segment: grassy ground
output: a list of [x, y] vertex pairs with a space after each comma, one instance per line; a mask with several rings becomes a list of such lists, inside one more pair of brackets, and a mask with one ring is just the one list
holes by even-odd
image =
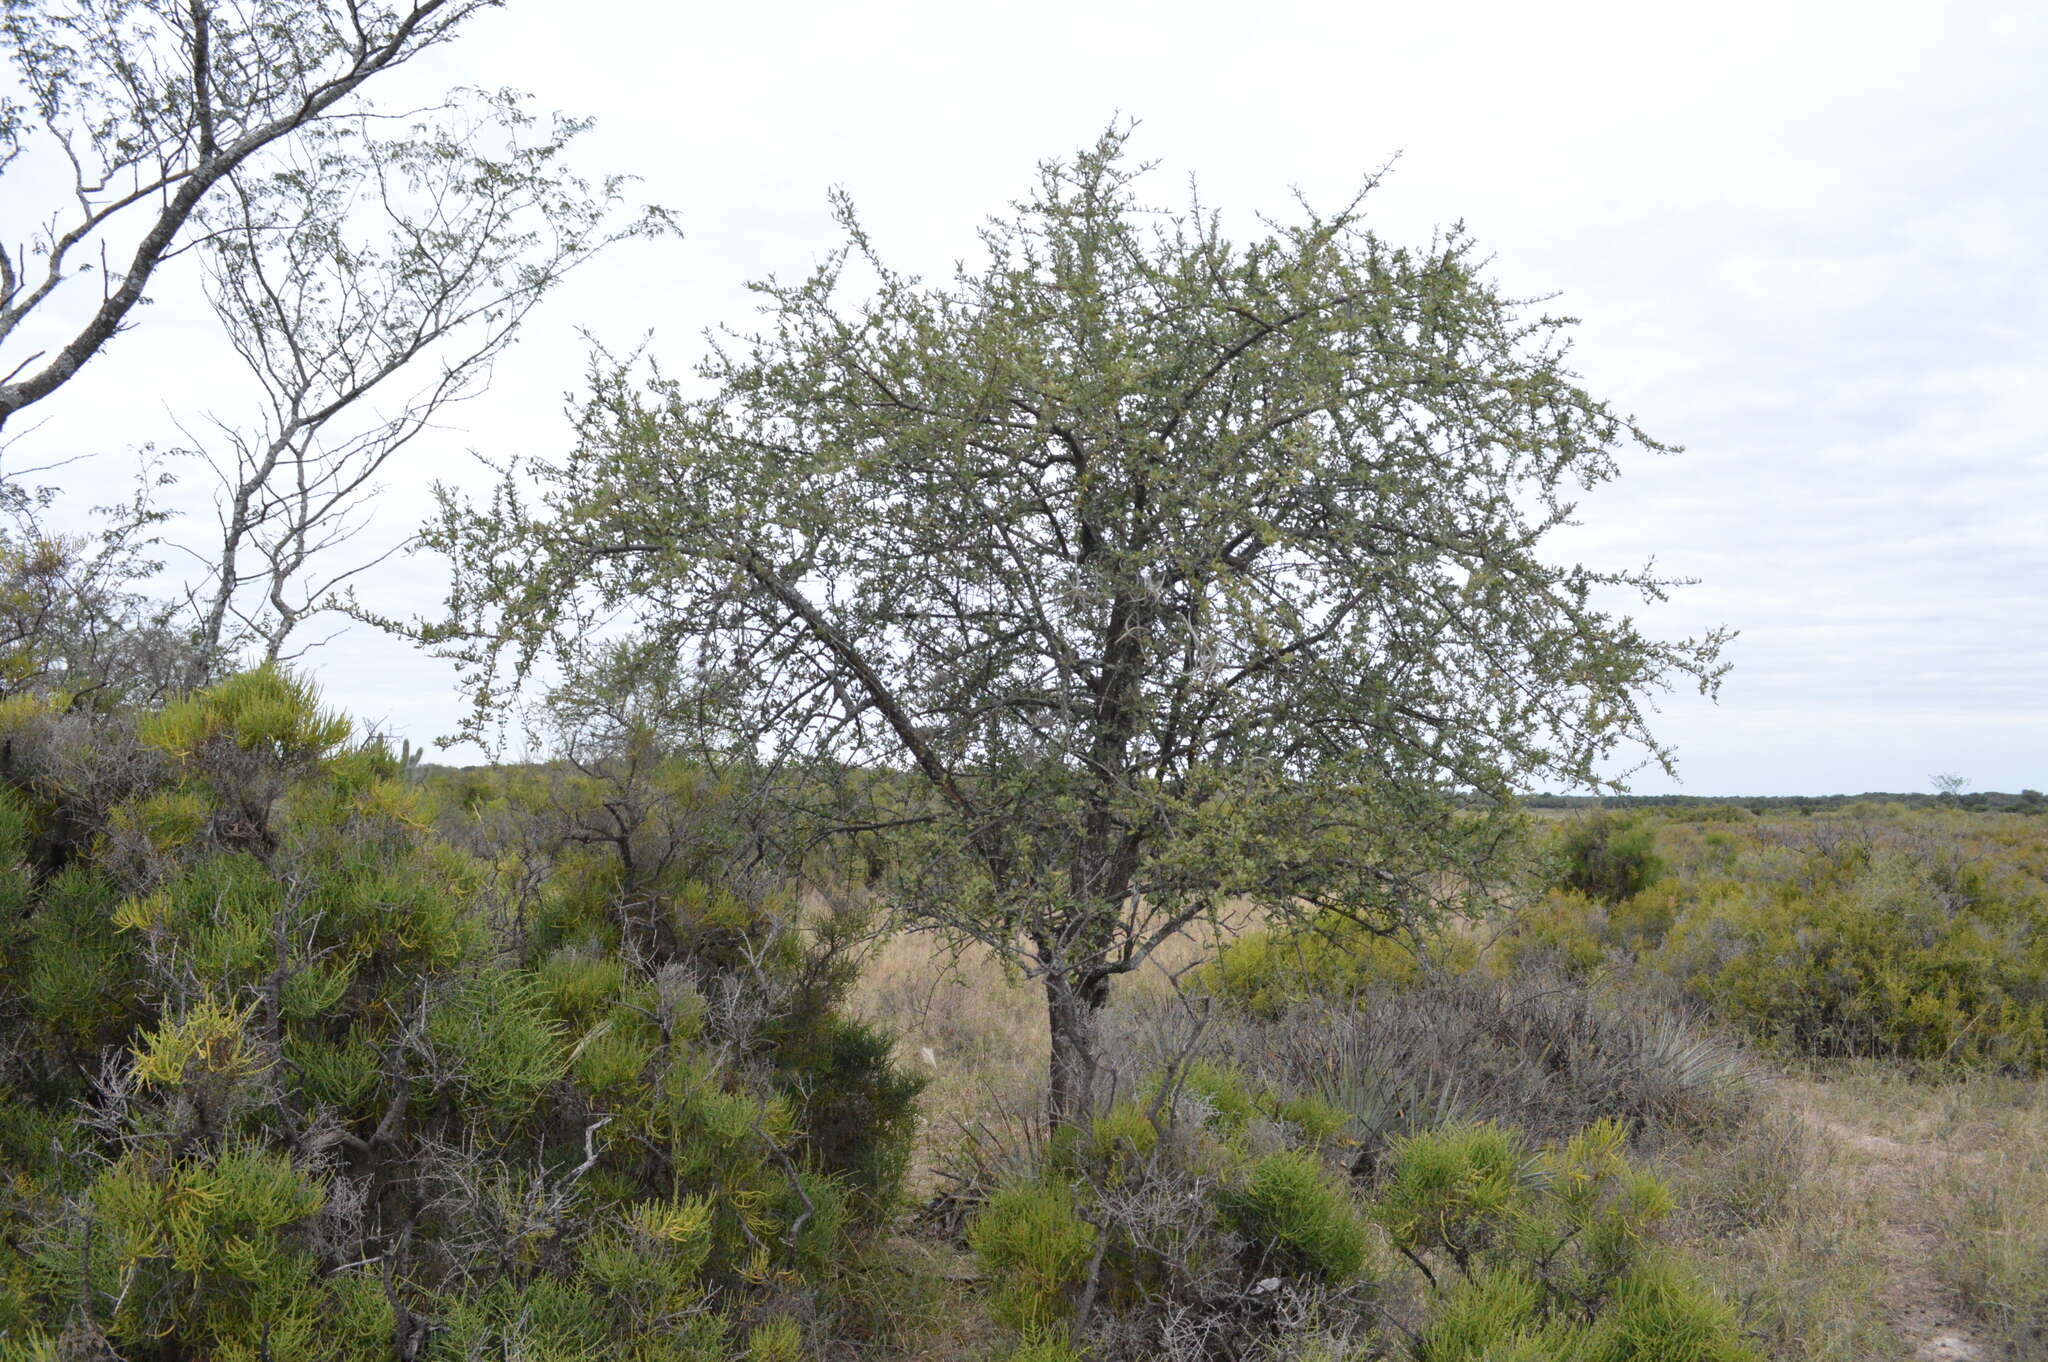
[[[926, 1078], [923, 1161], [912, 1179], [913, 1190], [931, 1191], [929, 1172], [934, 1143], [955, 1136], [963, 1127], [1010, 1124], [1035, 1113], [1043, 1100], [1048, 1044], [1042, 996], [1036, 984], [1004, 968], [985, 947], [950, 950], [930, 935], [894, 935], [879, 940], [866, 955], [850, 1005], [858, 1016], [883, 1024], [898, 1036], [898, 1053]], [[1173, 978], [1191, 962], [1212, 957], [1217, 943], [1212, 928], [1198, 927], [1189, 936], [1167, 943], [1140, 973], [1123, 983], [1127, 999], [1168, 992]]]
[[1847, 1186], [1873, 1206], [1883, 1225], [1887, 1280], [1880, 1298], [1888, 1320], [1927, 1357], [2048, 1358], [2048, 1084], [1985, 1074], [1932, 1081], [1884, 1065], [1864, 1064], [1790, 1085], [1805, 1119], [1824, 1137], [1846, 1151]]
[[[2048, 1348], [2048, 1084], [1991, 1077], [1927, 1077], [1900, 1066], [1865, 1061], [1771, 1075], [1755, 1115], [1734, 1130], [1663, 1146], [1654, 1161], [1681, 1198], [1678, 1239], [1724, 1296], [1737, 1303], [1765, 1356], [1814, 1362], [1919, 1362], [1923, 1359], [2045, 1359]], [[1013, 1129], [1031, 1119], [1041, 1098], [1046, 1039], [1034, 986], [1004, 973], [984, 952], [949, 958], [925, 938], [899, 937], [880, 944], [870, 960], [856, 1001], [862, 1013], [899, 1029], [903, 1052], [931, 1075], [916, 1194], [933, 1194], [932, 1165], [963, 1129]], [[888, 1246], [899, 1358], [968, 1359], [1000, 1356], [1000, 1332], [991, 1325], [973, 1287], [973, 1264], [956, 1249], [913, 1228]], [[1163, 975], [1138, 987], [1163, 989]]]
[[[1933, 1062], [1810, 1059], [1766, 1047], [1757, 1053], [1762, 1082], [1745, 1117], [1697, 1132], [1659, 1133], [1646, 1153], [1679, 1200], [1674, 1235], [1689, 1258], [1738, 1309], [1760, 1354], [1800, 1362], [2048, 1362], [2048, 1082]], [[1771, 957], [1802, 947], [1815, 894], [1880, 910], [1931, 894], [1940, 914], [1906, 919], [1936, 933], [1980, 920], [2015, 936], [1985, 953], [1969, 938], [1946, 960], [2010, 991], [2006, 1025], [2025, 1025], [2037, 944], [2031, 930], [2048, 884], [2048, 819], [1882, 808], [1818, 817], [1677, 817], [1656, 826], [1665, 882], [1646, 898], [1683, 929], [1690, 915], [1728, 913], [1728, 903], [1783, 904], [1780, 917], [1763, 916], [1765, 936], [1734, 918], [1693, 939]], [[875, 948], [856, 997], [858, 1010], [902, 1034], [901, 1053], [930, 1076], [916, 1190], [921, 1199], [944, 1189], [934, 1173], [969, 1131], [1001, 1144], [1028, 1140], [1042, 1096], [1046, 1049], [1041, 1001], [1032, 983], [1009, 976], [982, 951], [948, 958], [924, 938], [898, 937]], [[898, 1272], [918, 1276], [892, 1357], [969, 1359], [1004, 1355], [972, 1283], [972, 1265], [938, 1233], [913, 1229], [890, 1249]], [[1639, 940], [1623, 908], [1591, 908], [1612, 968], [1648, 981], [1647, 999], [1679, 997], [1701, 979], [1699, 958], [1675, 965]], [[1167, 974], [1213, 951], [1214, 941], [1187, 940], [1121, 994], [1127, 1015], [1167, 989]], [[1474, 937], [1489, 960], [1513, 960], [1513, 944], [1496, 954], [1497, 926]], [[1877, 943], [1877, 966], [1910, 947]], [[1831, 868], [1833, 889], [1817, 889], [1816, 867]], [[1565, 948], [1591, 939], [1577, 926]]]

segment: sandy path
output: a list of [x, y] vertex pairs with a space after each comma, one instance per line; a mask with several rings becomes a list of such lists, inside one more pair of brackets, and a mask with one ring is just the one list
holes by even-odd
[[1989, 1362], [1991, 1351], [1971, 1329], [1950, 1290], [1942, 1283], [1934, 1266], [1943, 1244], [1921, 1213], [1923, 1202], [1949, 1153], [1938, 1144], [1903, 1142], [1823, 1114], [1808, 1099], [1797, 1103], [1798, 1115], [1813, 1132], [1852, 1155], [1856, 1171], [1853, 1189], [1881, 1210], [1887, 1228], [1889, 1287], [1881, 1302], [1916, 1362]]

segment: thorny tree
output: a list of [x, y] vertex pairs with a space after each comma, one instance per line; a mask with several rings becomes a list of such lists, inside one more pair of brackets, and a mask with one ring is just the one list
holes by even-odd
[[[766, 323], [716, 345], [699, 390], [657, 377], [650, 393], [602, 372], [572, 454], [512, 477], [484, 504], [449, 497], [428, 541], [454, 557], [450, 616], [422, 632], [463, 659], [481, 718], [537, 660], [628, 614], [655, 649], [688, 662], [732, 752], [774, 751], [840, 797], [838, 827], [897, 827], [890, 895], [910, 919], [979, 938], [1042, 982], [1049, 1012], [1052, 1114], [1073, 1121], [1089, 1108], [1098, 1067], [1098, 1015], [1111, 986], [1175, 933], [1237, 898], [1280, 912], [1332, 910], [1385, 930], [1483, 891], [1518, 786], [1554, 779], [1597, 788], [1618, 749], [1670, 764], [1647, 724], [1647, 695], [1683, 680], [1712, 691], [1726, 634], [1658, 642], [1604, 601], [1661, 598], [1668, 583], [1648, 573], [1553, 565], [1541, 552], [1578, 490], [1614, 477], [1619, 451], [1661, 447], [1581, 388], [1564, 363], [1564, 324], [1494, 290], [1461, 230], [1416, 251], [1388, 246], [1363, 225], [1361, 198], [1328, 216], [1309, 209], [1239, 245], [1199, 203], [1178, 216], [1142, 211], [1120, 129], [1070, 162], [1045, 165], [1035, 196], [982, 232], [987, 257], [940, 287], [883, 265], [843, 201], [847, 247], [801, 282], [761, 284]], [[851, 300], [849, 271], [863, 265], [873, 286]]]
[[[452, 35], [459, 24], [498, 0], [429, 0], [403, 8], [281, 0], [239, 5], [83, 0], [63, 5], [0, 4], [0, 39], [27, 104], [0, 102], [0, 166], [22, 237], [0, 241], [0, 420], [53, 393], [134, 319], [158, 268], [195, 247], [207, 262], [208, 293], [229, 341], [257, 383], [255, 416], [217, 417], [193, 440], [218, 476], [219, 539], [194, 552], [203, 570], [189, 591], [194, 639], [182, 683], [197, 686], [239, 652], [275, 661], [304, 619], [334, 605], [339, 587], [378, 558], [344, 553], [384, 467], [450, 404], [478, 393], [531, 310], [569, 271], [612, 242], [671, 226], [658, 208], [620, 222], [621, 176], [590, 184], [563, 167], [563, 152], [588, 121], [536, 118], [515, 91], [456, 90], [429, 107], [396, 114], [373, 107], [363, 87]], [[35, 188], [56, 168], [68, 169], [69, 190], [39, 204]], [[100, 274], [96, 300], [78, 277]], [[48, 337], [76, 330], [52, 355]]]
[[[231, 176], [305, 131], [354, 110], [362, 86], [452, 37], [461, 23], [499, 0], [419, 0], [396, 8], [347, 0], [254, 0], [226, 7], [211, 0], [75, 0], [55, 4], [0, 0], [0, 42], [23, 100], [0, 96], [0, 177], [47, 159], [68, 167], [66, 187], [44, 209], [10, 177], [5, 195], [8, 239], [0, 242], [0, 429], [15, 414], [60, 389], [129, 324], [159, 267], [192, 243], [187, 229], [209, 199], [225, 191]], [[97, 279], [96, 299], [81, 293], [80, 278]]]
[[339, 121], [309, 132], [263, 177], [236, 175], [218, 203], [207, 208], [209, 294], [229, 340], [256, 380], [263, 398], [254, 421], [216, 420], [217, 437], [196, 440], [219, 476], [219, 541], [199, 553], [207, 578], [194, 592], [198, 661], [205, 667], [246, 647], [275, 662], [302, 621], [334, 605], [339, 588], [381, 557], [343, 549], [365, 526], [364, 511], [387, 464], [430, 427], [447, 406], [478, 394], [531, 311], [570, 271], [616, 240], [667, 231], [671, 220], [657, 208], [620, 223], [621, 177], [593, 186], [562, 167], [563, 152], [589, 122], [558, 117], [544, 124], [511, 92], [460, 91], [396, 132], [380, 131], [367, 119]]

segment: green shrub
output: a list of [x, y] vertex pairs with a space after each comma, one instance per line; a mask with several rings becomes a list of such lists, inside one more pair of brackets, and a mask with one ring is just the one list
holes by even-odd
[[1737, 1313], [1693, 1277], [1668, 1261], [1653, 1259], [1638, 1266], [1617, 1282], [1606, 1308], [1587, 1332], [1579, 1356], [1586, 1362], [1761, 1362], [1756, 1352], [1742, 1342]]
[[1558, 848], [1557, 886], [1608, 904], [1618, 904], [1644, 891], [1663, 877], [1665, 865], [1657, 854], [1655, 828], [1649, 822], [1599, 811], [1575, 820], [1565, 826]]
[[785, 1055], [784, 1085], [795, 1093], [804, 1145], [813, 1167], [844, 1182], [864, 1223], [883, 1224], [894, 1209], [906, 1174], [917, 1121], [917, 1100], [926, 1080], [894, 1066], [894, 1039], [873, 1027], [858, 1022], [834, 1018], [825, 1027], [825, 1036], [802, 1067], [793, 1067]]
[[805, 1342], [794, 1321], [892, 1209], [913, 1135], [917, 1082], [895, 1069], [887, 1037], [842, 1015], [848, 924], [799, 933], [779, 912], [786, 892], [718, 880], [718, 848], [733, 836], [715, 801], [678, 775], [640, 809], [675, 878], [636, 879], [593, 860], [545, 785], [507, 781], [506, 846], [481, 833], [460, 848], [433, 831], [429, 794], [380, 743], [349, 744], [349, 728], [288, 673], [267, 669], [176, 701], [143, 720], [0, 702], [0, 1241], [23, 1251], [0, 1254], [0, 1355], [67, 1355], [54, 1341], [105, 1338], [97, 1353], [142, 1359], [310, 1356], [362, 1362], [403, 1354], [437, 1362], [484, 1356], [683, 1362], [793, 1362]]
[[1627, 1162], [1625, 1133], [1617, 1123], [1601, 1121], [1560, 1146], [1533, 1152], [1510, 1133], [1488, 1126], [1455, 1125], [1402, 1141], [1381, 1193], [1377, 1214], [1398, 1249], [1426, 1269], [1435, 1262], [1426, 1323], [1416, 1347], [1423, 1362], [1493, 1362], [1501, 1357], [1546, 1362], [1753, 1362], [1733, 1310], [1656, 1249], [1656, 1235], [1674, 1204], [1662, 1183]]
[[1251, 1121], [1262, 1114], [1263, 1105], [1270, 1102], [1270, 1095], [1253, 1089], [1240, 1074], [1226, 1067], [1199, 1060], [1185, 1064], [1170, 1074], [1165, 1072], [1154, 1075], [1141, 1091], [1147, 1103], [1157, 1100], [1162, 1086], [1170, 1081], [1175, 1084], [1177, 1096], [1191, 1099], [1200, 1105], [1204, 1124], [1225, 1135], [1241, 1134]]
[[487, 970], [458, 981], [428, 1014], [426, 1034], [435, 1052], [430, 1091], [420, 1091], [415, 1101], [459, 1100], [472, 1113], [510, 1121], [531, 1113], [544, 1092], [561, 1077], [570, 1060], [559, 1025], [544, 1012], [539, 984], [528, 975], [506, 970]]
[[1773, 1046], [1811, 1056], [1888, 1058], [2036, 1073], [2048, 1068], [2048, 848], [2006, 823], [1859, 805], [1854, 811], [1786, 821], [1748, 820], [1738, 831], [1667, 827], [1664, 848], [1677, 872], [1644, 880], [1638, 869], [1663, 866], [1648, 823], [1598, 815], [1566, 830], [1563, 887], [1517, 917], [1494, 962], [1510, 973], [1543, 963], [1583, 977], [1623, 964], [1672, 979], [1719, 1016]]
[[1555, 1325], [1545, 1316], [1545, 1292], [1530, 1276], [1513, 1269], [1495, 1269], [1459, 1278], [1430, 1298], [1428, 1320], [1414, 1347], [1419, 1362], [1501, 1362], [1502, 1358], [1523, 1362], [1578, 1362], [1571, 1347], [1577, 1340], [1575, 1331]]
[[1394, 1142], [1390, 1169], [1379, 1190], [1376, 1216], [1399, 1248], [1414, 1255], [1443, 1254], [1461, 1269], [1470, 1269], [1485, 1253], [1508, 1240], [1529, 1213], [1538, 1173], [1537, 1163], [1516, 1135], [1492, 1124], [1459, 1124], [1406, 1137]]
[[1053, 1168], [1066, 1176], [1085, 1176], [1106, 1187], [1121, 1187], [1140, 1177], [1160, 1144], [1160, 1132], [1151, 1115], [1149, 1105], [1125, 1100], [1095, 1117], [1086, 1127], [1057, 1130], [1049, 1142], [1048, 1157]]
[[795, 1320], [785, 1316], [754, 1327], [748, 1335], [744, 1362], [803, 1362], [805, 1354], [802, 1330]]
[[[1024, 1346], [1072, 1347], [1101, 1362], [1154, 1357], [1196, 1334], [1224, 1356], [1286, 1356], [1281, 1330], [1286, 1321], [1369, 1296], [1370, 1232], [1349, 1184], [1326, 1169], [1321, 1150], [1346, 1119], [1318, 1098], [1288, 1098], [1221, 1063], [1179, 1062], [1139, 1083], [1139, 1097], [1120, 1102], [1083, 1127], [1057, 1132], [1045, 1143], [1039, 1181], [998, 1189], [970, 1228], [970, 1239], [985, 1264], [994, 1312]], [[1085, 1322], [1070, 1316], [1083, 1285], [1096, 1310]]]
[[1007, 1357], [1006, 1362], [1083, 1362], [1083, 1355], [1067, 1342], [1050, 1336], [1034, 1336], [1020, 1343]]
[[1980, 867], [1945, 865], [1937, 855], [1905, 846], [1875, 845], [1843, 860], [1816, 855], [1798, 867], [1798, 877], [1760, 884], [1747, 895], [1722, 897], [1681, 917], [1651, 961], [1686, 985], [1712, 1009], [1775, 1044], [1813, 1056], [1871, 1056], [1984, 1065], [2035, 1073], [2048, 1066], [2048, 902], [2038, 890], [1992, 880]]
[[1257, 1272], [1303, 1278], [1323, 1284], [1340, 1284], [1357, 1276], [1365, 1264], [1367, 1240], [1365, 1226], [1345, 1191], [1330, 1184], [1317, 1160], [1302, 1152], [1282, 1151], [1258, 1160], [1239, 1183], [1224, 1186], [1219, 1193], [1219, 1207], [1226, 1221], [1248, 1241]]
[[1061, 1182], [1038, 1182], [1012, 1186], [998, 1191], [969, 1227], [969, 1241], [990, 1279], [997, 1284], [992, 1308], [999, 1321], [1030, 1337], [1068, 1319], [1097, 1239], [1097, 1229], [1078, 1215], [1071, 1189]]
[[1477, 948], [1465, 938], [1438, 932], [1377, 933], [1337, 914], [1322, 914], [1300, 925], [1248, 932], [1233, 941], [1197, 975], [1200, 985], [1226, 1004], [1255, 1016], [1274, 1017], [1293, 1005], [1315, 1000], [1349, 999], [1404, 990], [1435, 974], [1464, 972], [1477, 961]]
[[1351, 1113], [1336, 1103], [1319, 1094], [1307, 1094], [1293, 1097], [1277, 1098], [1272, 1103], [1273, 1114], [1294, 1129], [1306, 1145], [1319, 1148], [1333, 1146], [1340, 1142], [1352, 1119]]
[[293, 1234], [321, 1209], [326, 1193], [315, 1179], [282, 1155], [237, 1145], [210, 1156], [171, 1158], [163, 1150], [126, 1154], [99, 1174], [85, 1194], [85, 1214], [64, 1224], [33, 1265], [36, 1295], [80, 1291], [110, 1338], [126, 1347], [146, 1346], [167, 1335], [188, 1340], [201, 1352], [218, 1348], [266, 1329], [305, 1336], [327, 1293], [316, 1261], [296, 1245]]
[[134, 936], [118, 929], [115, 913], [120, 887], [87, 865], [72, 865], [47, 883], [23, 924], [23, 967], [10, 983], [25, 1003], [43, 1042], [75, 1065], [118, 1041], [141, 1019], [142, 963]]

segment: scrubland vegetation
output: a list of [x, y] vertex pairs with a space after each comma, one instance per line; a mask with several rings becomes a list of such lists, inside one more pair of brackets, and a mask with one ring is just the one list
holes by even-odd
[[442, 802], [396, 754], [317, 708], [304, 685], [259, 670], [139, 718], [90, 714], [19, 696], [0, 715], [8, 787], [0, 813], [8, 908], [0, 967], [0, 1142], [9, 1175], [0, 1232], [0, 1348], [8, 1357], [798, 1357], [814, 1320], [804, 1294], [896, 1215], [919, 1083], [890, 1066], [888, 1039], [842, 1013], [851, 925], [827, 913], [799, 931], [778, 886], [711, 869], [725, 862], [718, 790], [671, 770], [646, 822], [619, 828], [619, 782], [552, 772], [513, 777], [487, 806]]
[[[903, 988], [918, 957], [904, 942], [885, 948], [855, 999], [932, 1054], [927, 1225], [965, 1224], [985, 1279], [977, 1297], [1027, 1356], [1064, 1356], [998, 1299], [1035, 1281], [1066, 1280], [1061, 1344], [1089, 1356], [2019, 1358], [2048, 1357], [2048, 1189], [2039, 1158], [2048, 1110], [2031, 1020], [2048, 991], [2037, 944], [2048, 828], [2039, 817], [1867, 802], [1816, 815], [1752, 815], [1733, 803], [1665, 814], [1565, 813], [1530, 829], [1546, 892], [1519, 912], [1401, 940], [1326, 921], [1247, 933], [1170, 987], [1165, 969], [1118, 1015], [1127, 1095], [1083, 1137], [1045, 1137], [1031, 1119], [1039, 1041], [1004, 1012], [1001, 977], [983, 968], [968, 987]], [[1270, 1226], [1230, 1218], [1272, 1157], [1309, 1157], [1344, 1194], [1341, 1221], [1296, 1186], [1297, 1234], [1348, 1264], [1352, 1226], [1363, 1231], [1360, 1267], [1339, 1286]], [[1591, 1267], [1554, 1249], [1558, 1237], [1588, 1253], [1604, 1231], [1632, 1246], [1603, 1293], [1583, 1276]], [[1141, 1307], [1114, 1307], [1138, 1245], [1157, 1255]], [[1034, 1215], [1049, 1250], [1070, 1234], [1067, 1255], [1021, 1264], [1013, 1241]], [[1605, 1231], [1548, 1200], [1562, 1186], [1593, 1197]], [[977, 1242], [963, 1201], [994, 1206], [1000, 1237]], [[1655, 1325], [1619, 1314], [1656, 1299]], [[927, 1339], [924, 1355], [945, 1356], [957, 1338]], [[1250, 1294], [1269, 1280], [1285, 1301]]]
[[[489, 2], [149, 4], [9, 4], [0, 39], [26, 103], [0, 99], [0, 171], [44, 160], [72, 187], [0, 262], [0, 418], [52, 400], [139, 316], [155, 273], [199, 253], [219, 320], [264, 396], [246, 427], [218, 419], [219, 547], [166, 596], [147, 487], [94, 540], [49, 529], [53, 491], [0, 480], [0, 1362], [857, 1362], [1711, 1362], [2048, 1356], [2048, 822], [2039, 793], [1893, 804], [1570, 809], [1530, 788], [1615, 793], [1629, 761], [1675, 769], [1649, 722], [1659, 691], [1718, 687], [1726, 629], [1670, 641], [1637, 622], [1681, 581], [1557, 561], [1550, 536], [1635, 454], [1669, 451], [1567, 368], [1570, 323], [1503, 289], [1462, 226], [1404, 248], [1368, 225], [1366, 198], [1260, 216], [1241, 243], [1198, 192], [1160, 212], [1121, 122], [1038, 178], [939, 283], [889, 265], [844, 194], [831, 201], [841, 243], [800, 276], [757, 284], [758, 329], [716, 338], [687, 384], [598, 350], [563, 453], [516, 465], [481, 500], [446, 487], [417, 543], [450, 573], [440, 613], [383, 619], [347, 596], [349, 543], [382, 468], [481, 383], [539, 299], [593, 251], [670, 226], [560, 162], [584, 120], [538, 121], [519, 97], [458, 91], [385, 130], [358, 91], [455, 36]], [[457, 662], [475, 738], [527, 727], [541, 760], [454, 771], [323, 710], [310, 674], [279, 665], [309, 619], [343, 608]], [[93, 248], [115, 264], [99, 289], [63, 291]]]
[[694, 765], [628, 749], [567, 764], [450, 772], [360, 737], [284, 673], [256, 671], [142, 715], [91, 714], [22, 695], [2, 711], [8, 915], [4, 965], [0, 1348], [18, 1357], [320, 1357], [1701, 1359], [2043, 1356], [2048, 1263], [2040, 934], [2048, 826], [2039, 816], [1861, 806], [1814, 816], [1575, 814], [1528, 824], [1524, 848], [1539, 895], [1516, 912], [1386, 936], [1337, 918], [1219, 921], [1177, 943], [1106, 1014], [1104, 1084], [1085, 1120], [1047, 1123], [1043, 1026], [1026, 985], [989, 952], [949, 953], [865, 910], [854, 867], [827, 856], [769, 871], [747, 852], [761, 814]]

